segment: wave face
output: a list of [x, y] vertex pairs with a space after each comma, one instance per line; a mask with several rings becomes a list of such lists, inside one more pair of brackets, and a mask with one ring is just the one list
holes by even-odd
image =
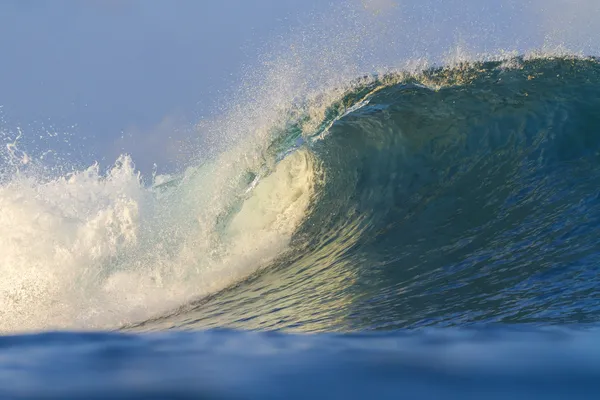
[[[461, 64], [414, 74], [393, 74], [360, 80], [325, 112], [312, 131], [299, 137], [298, 123], [289, 125], [272, 147], [282, 154], [310, 154], [319, 166], [320, 178], [313, 178], [311, 201], [293, 232], [289, 247], [257, 274], [225, 290], [189, 304], [168, 315], [127, 327], [138, 330], [210, 327], [312, 331], [356, 331], [492, 323], [567, 324], [597, 322], [600, 314], [597, 302], [600, 253], [599, 161], [600, 147], [600, 64], [593, 59], [547, 57]], [[271, 184], [264, 179], [253, 189], [258, 197], [269, 196]], [[227, 228], [250, 225], [237, 214]], [[265, 202], [261, 198], [244, 203], [240, 212]]]
[[269, 120], [268, 129], [256, 129], [215, 156], [175, 177], [158, 177], [147, 185], [125, 155], [104, 175], [97, 166], [56, 177], [46, 174], [11, 142], [0, 175], [0, 331], [9, 332], [48, 329], [104, 329], [151, 330], [226, 327], [243, 329], [341, 332], [491, 323], [565, 324], [598, 322], [599, 211], [600, 67], [598, 60], [566, 57], [523, 57], [497, 61], [461, 63], [416, 73], [400, 72], [362, 78], [276, 110], [277, 118], [259, 111], [256, 120]]

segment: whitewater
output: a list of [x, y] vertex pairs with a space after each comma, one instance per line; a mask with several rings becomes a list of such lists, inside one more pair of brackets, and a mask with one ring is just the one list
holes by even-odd
[[[422, 398], [590, 398], [599, 388], [598, 350], [600, 231], [600, 64], [592, 25], [575, 11], [564, 17], [581, 27], [581, 33], [553, 19], [563, 3], [531, 4], [551, 27], [540, 47], [516, 50], [486, 45], [478, 52], [462, 37], [440, 56], [424, 52], [396, 60], [402, 30], [415, 28], [411, 19], [404, 28], [379, 16], [398, 3], [374, 0], [357, 7], [345, 6], [332, 15], [315, 17], [315, 25], [290, 34], [290, 43], [278, 43], [262, 56], [260, 66], [247, 67], [240, 86], [217, 115], [198, 124], [202, 144], [182, 170], [167, 174], [142, 175], [131, 156], [123, 153], [109, 168], [89, 159], [84, 166], [60, 157], [50, 162], [49, 149], [37, 146], [21, 128], [2, 128], [0, 158], [0, 398], [300, 398], [361, 397], [398, 398], [398, 394]], [[580, 7], [592, 15], [596, 6], [581, 1]]]

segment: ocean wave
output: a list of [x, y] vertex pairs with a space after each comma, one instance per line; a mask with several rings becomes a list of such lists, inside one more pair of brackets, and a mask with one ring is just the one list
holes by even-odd
[[[304, 220], [295, 231], [290, 248], [263, 271], [225, 291], [180, 308], [172, 314], [130, 328], [141, 329], [190, 328], [223, 326], [246, 329], [281, 329], [307, 331], [355, 331], [491, 323], [580, 323], [597, 321], [598, 308], [591, 299], [597, 286], [595, 269], [598, 259], [598, 188], [599, 121], [595, 111], [600, 104], [600, 68], [597, 60], [572, 57], [520, 57], [504, 60], [464, 63], [412, 73], [395, 73], [362, 80], [323, 113], [325, 117], [304, 132], [304, 147], [321, 162], [323, 176]], [[281, 139], [297, 137], [297, 126]]]
[[600, 68], [596, 59], [544, 56], [455, 63], [446, 67], [368, 76], [299, 99], [290, 97], [281, 107], [236, 110], [223, 130], [233, 133], [223, 150], [175, 177], [160, 177], [147, 185], [126, 155], [105, 175], [96, 166], [57, 177], [41, 177], [31, 159], [16, 158], [18, 143], [11, 143], [0, 189], [0, 331], [115, 328], [147, 330], [222, 326], [251, 329], [283, 329], [309, 331], [346, 331], [491, 322], [585, 322], [597, 320], [597, 306], [588, 302], [594, 291], [597, 250], [598, 120], [595, 112], [600, 104]]

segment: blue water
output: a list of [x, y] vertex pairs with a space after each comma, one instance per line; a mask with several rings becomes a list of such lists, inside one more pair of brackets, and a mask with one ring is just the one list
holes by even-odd
[[[136, 246], [117, 236], [126, 246], [108, 257], [93, 282], [109, 290], [131, 281], [128, 274], [144, 272], [169, 295], [182, 283], [167, 281], [165, 271], [198, 288], [199, 294], [147, 317], [118, 317], [106, 333], [47, 333], [0, 338], [0, 397], [9, 398], [374, 398], [596, 398], [600, 390], [600, 313], [598, 269], [600, 258], [600, 63], [594, 58], [546, 57], [465, 64], [415, 73], [397, 73], [358, 79], [314, 121], [314, 114], [291, 112], [285, 124], [274, 128], [256, 166], [243, 168], [226, 186], [233, 194], [215, 211], [207, 246], [181, 239], [202, 233], [192, 222], [167, 224], [190, 213], [194, 183], [214, 177], [219, 168], [207, 164], [186, 175], [155, 185], [149, 197], [168, 200], [143, 209], [158, 214]], [[68, 327], [70, 321], [93, 321], [101, 296], [77, 307], [61, 307], [68, 297], [49, 297], [45, 317], [36, 317], [35, 301], [15, 289], [10, 305], [31, 328], [44, 319], [43, 329]], [[202, 255], [189, 270], [132, 268], [132, 259], [165, 264], [164, 257], [180, 257], [189, 249]], [[221, 265], [245, 266], [243, 271], [215, 290], [200, 290], [207, 280], [195, 280], [197, 270], [221, 273]], [[17, 332], [20, 324], [6, 321], [3, 329]], [[118, 314], [111, 302], [103, 309]]]
[[144, 335], [51, 333], [32, 336], [6, 337], [1, 340], [2, 356], [0, 375], [0, 396], [5, 399], [107, 399], [194, 399], [363, 398], [531, 399], [587, 399], [596, 398], [600, 385], [600, 343], [597, 330], [536, 330], [514, 329], [456, 330], [451, 329], [362, 335], [294, 335], [275, 333], [246, 333], [230, 331]]

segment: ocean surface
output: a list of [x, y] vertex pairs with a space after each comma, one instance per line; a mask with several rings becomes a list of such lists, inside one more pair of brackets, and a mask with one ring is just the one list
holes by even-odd
[[[411, 71], [400, 70], [364, 76], [284, 102], [278, 109], [250, 108], [231, 113], [225, 127], [242, 135], [181, 173], [145, 180], [125, 155], [105, 174], [97, 165], [67, 172], [44, 168], [14, 142], [5, 147], [0, 174], [0, 394], [2, 399], [372, 398], [597, 399], [600, 386], [600, 60], [576, 56], [534, 55], [457, 63]], [[252, 135], [245, 136], [243, 125], [252, 125]]]

